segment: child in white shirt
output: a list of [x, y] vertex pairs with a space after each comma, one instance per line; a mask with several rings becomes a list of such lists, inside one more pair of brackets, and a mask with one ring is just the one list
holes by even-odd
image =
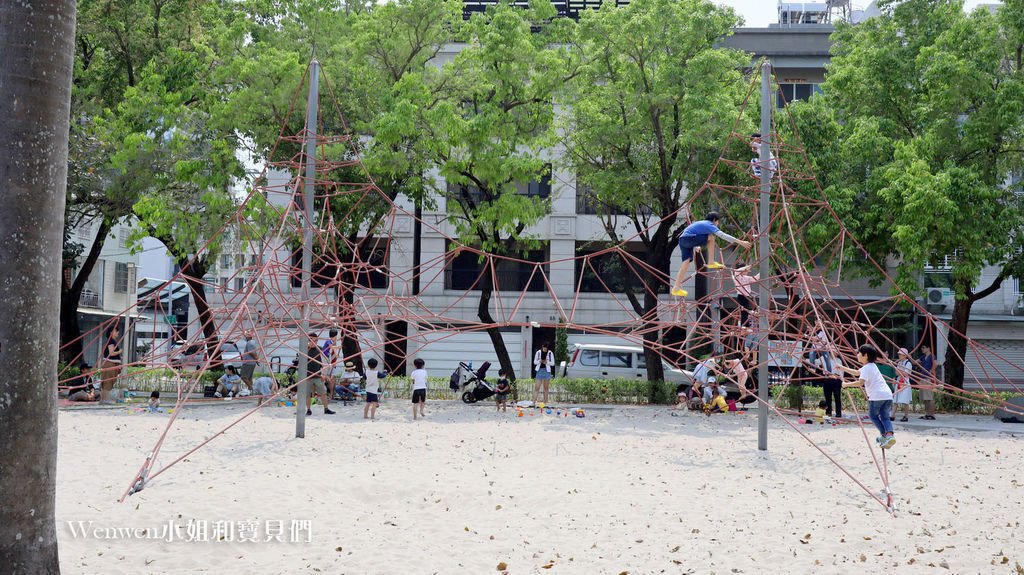
[[880, 354], [876, 348], [868, 344], [864, 344], [858, 349], [857, 358], [864, 365], [858, 372], [848, 368], [844, 368], [848, 373], [857, 374], [859, 379], [855, 382], [844, 383], [842, 387], [864, 387], [867, 396], [869, 411], [869, 417], [881, 434], [875, 441], [885, 450], [895, 445], [895, 441], [890, 413], [892, 408], [893, 398], [892, 392], [885, 381], [875, 362], [879, 358]]
[[380, 378], [387, 376], [386, 372], [376, 370], [379, 362], [374, 358], [367, 360], [366, 382], [365, 387], [366, 401], [364, 409], [364, 419], [374, 420], [376, 411], [379, 406], [380, 382]]
[[414, 420], [417, 419], [417, 407], [419, 416], [425, 417], [424, 409], [425, 407], [428, 376], [426, 370], [424, 369], [425, 363], [422, 359], [418, 358], [414, 360], [415, 369], [411, 375], [413, 384], [412, 389], [412, 399]]

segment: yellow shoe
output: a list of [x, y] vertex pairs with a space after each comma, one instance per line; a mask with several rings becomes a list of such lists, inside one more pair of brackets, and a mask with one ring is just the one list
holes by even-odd
[[720, 269], [724, 268], [724, 264], [717, 262], [711, 262], [706, 264], [706, 268], [709, 269]]
[[672, 296], [682, 297], [686, 297], [688, 296], [688, 292], [684, 290], [680, 289], [674, 289], [670, 291]]

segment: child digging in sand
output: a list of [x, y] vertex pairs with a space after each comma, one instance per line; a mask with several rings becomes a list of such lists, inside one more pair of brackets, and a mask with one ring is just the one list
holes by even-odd
[[852, 375], [856, 374], [859, 379], [854, 382], [847, 382], [843, 384], [843, 388], [856, 387], [863, 387], [867, 395], [870, 419], [874, 423], [880, 434], [876, 441], [883, 449], [891, 448], [895, 443], [892, 424], [890, 417], [893, 400], [893, 394], [884, 379], [875, 362], [880, 356], [879, 351], [871, 345], [865, 344], [858, 348], [857, 356], [858, 360], [864, 366], [858, 371], [843, 367], [847, 373]]

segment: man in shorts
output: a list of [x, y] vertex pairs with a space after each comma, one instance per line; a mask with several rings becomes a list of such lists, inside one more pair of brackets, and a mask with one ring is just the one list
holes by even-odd
[[[317, 334], [314, 332], [309, 332], [309, 346], [307, 350], [308, 357], [307, 378], [309, 382], [312, 393], [319, 397], [321, 402], [324, 407], [324, 414], [328, 415], [336, 413], [329, 409], [329, 397], [326, 386], [322, 378], [323, 364], [323, 360], [322, 351], [317, 342]], [[312, 415], [311, 407], [307, 404], [307, 416]]]
[[919, 396], [925, 407], [925, 415], [920, 417], [920, 419], [935, 420], [935, 405], [934, 398], [937, 385], [936, 378], [935, 360], [929, 345], [923, 344], [921, 347], [921, 352], [916, 364], [914, 364], [913, 373], [914, 386], [920, 390]]
[[749, 249], [752, 243], [734, 237], [724, 232], [718, 228], [719, 214], [713, 211], [708, 213], [706, 219], [695, 222], [685, 228], [679, 240], [679, 246], [681, 253], [682, 265], [677, 274], [671, 290], [671, 295], [679, 297], [685, 297], [689, 294], [682, 288], [683, 280], [693, 258], [694, 253], [707, 246], [706, 269], [720, 269], [724, 267], [721, 263], [715, 261], [715, 237], [720, 238], [725, 241], [737, 244]]

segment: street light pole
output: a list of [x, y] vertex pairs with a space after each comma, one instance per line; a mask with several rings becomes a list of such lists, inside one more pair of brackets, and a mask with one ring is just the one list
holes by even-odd
[[758, 364], [758, 396], [759, 400], [758, 423], [758, 450], [767, 451], [767, 445], [769, 385], [768, 363], [769, 355], [767, 335], [769, 302], [771, 293], [768, 284], [770, 275], [769, 240], [770, 197], [772, 172], [771, 167], [771, 99], [770, 80], [771, 66], [766, 59], [761, 66], [762, 77], [761, 110], [760, 184], [759, 226], [758, 233], [760, 263], [758, 289], [759, 306], [758, 323]]
[[301, 316], [297, 355], [299, 359], [298, 372], [299, 381], [296, 404], [296, 438], [305, 438], [305, 418], [310, 385], [308, 374], [309, 357], [305, 353], [308, 349], [307, 338], [310, 328], [310, 309], [312, 250], [314, 215], [314, 197], [316, 173], [317, 138], [319, 63], [314, 58], [310, 63], [306, 117], [305, 164], [305, 172], [303, 192], [303, 230], [301, 304]]

